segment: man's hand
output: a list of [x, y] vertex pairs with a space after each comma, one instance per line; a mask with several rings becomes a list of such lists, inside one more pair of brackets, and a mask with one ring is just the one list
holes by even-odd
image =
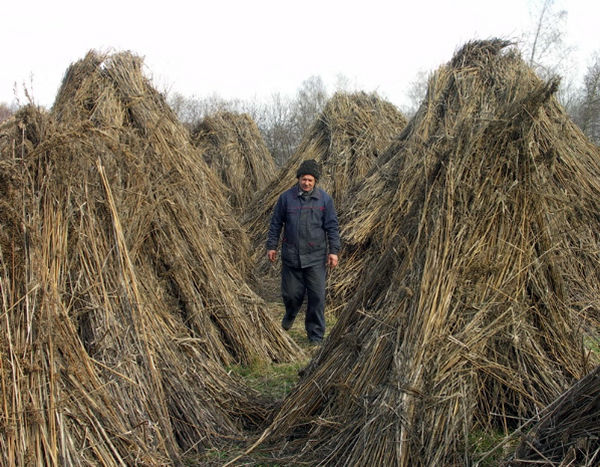
[[329, 254], [328, 256], [327, 265], [333, 268], [334, 266], [335, 268], [338, 264], [338, 256], [334, 254]]
[[267, 256], [270, 262], [274, 263], [275, 262], [277, 257], [277, 253], [276, 250], [268, 250], [267, 252]]

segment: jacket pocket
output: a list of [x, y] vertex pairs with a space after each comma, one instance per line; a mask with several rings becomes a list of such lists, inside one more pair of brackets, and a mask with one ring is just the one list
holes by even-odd
[[296, 246], [296, 245], [284, 242], [282, 245], [282, 259], [289, 263], [295, 263], [297, 260], [298, 254], [298, 250]]

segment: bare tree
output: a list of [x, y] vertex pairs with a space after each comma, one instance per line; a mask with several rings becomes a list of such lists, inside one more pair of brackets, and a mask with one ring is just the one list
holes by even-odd
[[529, 64], [542, 78], [547, 79], [554, 75], [565, 76], [568, 72], [571, 64], [570, 55], [574, 49], [565, 42], [566, 35], [565, 31], [568, 14], [566, 10], [555, 8], [555, 0], [537, 0], [533, 2], [534, 8], [534, 23], [531, 32], [525, 35], [524, 50]]
[[580, 127], [586, 136], [597, 144], [600, 144], [600, 52], [595, 52], [592, 63], [588, 68], [584, 78], [583, 89], [580, 96], [580, 101], [574, 116], [574, 120]]
[[262, 104], [238, 100], [226, 100], [215, 94], [211, 96], [202, 98], [194, 97], [189, 98], [177, 93], [167, 94], [167, 101], [178, 117], [188, 128], [192, 129], [206, 116], [221, 111], [243, 112], [249, 114], [257, 124], [268, 148], [279, 166], [283, 165], [292, 154], [306, 131], [312, 124], [324, 107], [328, 98], [327, 91], [322, 79], [318, 76], [312, 76], [303, 82], [294, 99], [287, 98], [278, 93], [272, 95], [270, 101]]
[[409, 100], [409, 105], [401, 109], [405, 116], [412, 117], [416, 112], [422, 103], [426, 95], [428, 85], [429, 73], [424, 71], [419, 71], [409, 85], [406, 94]]
[[0, 103], [0, 122], [1, 122], [9, 118], [14, 114], [16, 110], [14, 106], [11, 106], [5, 103]]
[[350, 88], [350, 80], [347, 76], [342, 73], [338, 73], [336, 76], [335, 86], [334, 86], [336, 91], [342, 91], [340, 92], [348, 91]]
[[275, 161], [278, 166], [282, 166], [292, 154], [296, 146], [296, 139], [294, 135], [292, 105], [292, 101], [278, 93], [276, 93], [271, 96], [270, 102], [262, 106], [254, 117], [258, 127], [262, 134], [266, 144]]
[[222, 98], [217, 94], [213, 94], [207, 97], [200, 98], [195, 96], [191, 97], [187, 97], [178, 93], [168, 94], [167, 102], [176, 114], [180, 121], [189, 128], [193, 128], [205, 117], [220, 111], [242, 111], [247, 105], [239, 100], [226, 100]]
[[303, 82], [294, 99], [287, 98], [278, 93], [272, 94], [270, 102], [263, 106], [260, 111], [254, 118], [277, 165], [282, 166], [291, 156], [300, 143], [302, 138], [323, 109], [328, 99], [327, 91], [322, 79], [317, 76], [312, 76]]
[[320, 76], [312, 76], [301, 83], [301, 87], [298, 91], [292, 108], [293, 137], [298, 143], [320, 113], [323, 109], [328, 99], [328, 94], [325, 86]]

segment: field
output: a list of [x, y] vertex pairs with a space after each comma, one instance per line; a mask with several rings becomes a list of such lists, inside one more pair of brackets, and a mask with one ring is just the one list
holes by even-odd
[[[521, 465], [596, 465], [600, 454], [600, 371], [597, 338], [600, 304], [600, 150], [577, 128], [555, 98], [558, 80], [541, 81], [506, 40], [469, 42], [431, 76], [423, 104], [409, 121], [376, 95], [339, 92], [326, 104], [285, 166], [275, 170], [251, 118], [222, 114], [189, 133], [142, 72], [142, 59], [129, 53], [103, 54], [92, 52], [69, 68], [51, 111], [27, 105], [0, 126], [0, 382], [1, 386], [0, 463], [11, 465], [213, 465]], [[323, 166], [321, 184], [335, 200], [343, 239], [339, 266], [328, 277], [328, 337], [321, 347], [307, 346], [301, 315], [289, 333], [282, 330], [277, 267], [264, 260], [265, 231], [276, 197], [294, 182], [298, 162], [311, 157]]]

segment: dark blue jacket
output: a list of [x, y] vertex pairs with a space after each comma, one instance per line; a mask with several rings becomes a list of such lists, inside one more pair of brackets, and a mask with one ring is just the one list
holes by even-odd
[[322, 262], [326, 262], [327, 254], [338, 254], [340, 247], [340, 241], [337, 215], [334, 206], [333, 199], [322, 189], [315, 187], [309, 199], [304, 201], [300, 195], [300, 189], [298, 185], [294, 186], [280, 195], [273, 212], [268, 233], [267, 244], [267, 250], [276, 250], [278, 245], [282, 226], [284, 230], [282, 244], [282, 261], [287, 265], [298, 268], [305, 268]]

